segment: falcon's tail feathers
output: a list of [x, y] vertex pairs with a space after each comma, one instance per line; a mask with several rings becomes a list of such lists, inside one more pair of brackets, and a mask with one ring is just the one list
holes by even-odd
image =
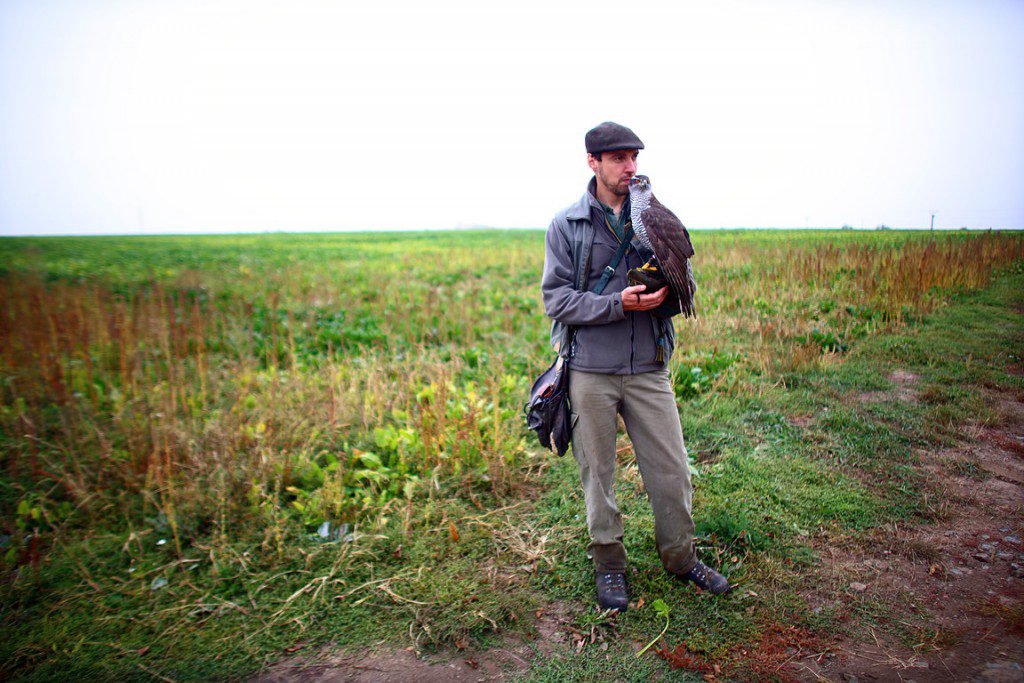
[[679, 273], [678, 269], [672, 264], [662, 264], [666, 277], [670, 284], [673, 295], [678, 296], [681, 311], [685, 317], [695, 317], [692, 292], [688, 283], [685, 273]]

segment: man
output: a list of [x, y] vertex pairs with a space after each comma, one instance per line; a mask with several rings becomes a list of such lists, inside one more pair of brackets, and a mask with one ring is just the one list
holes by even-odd
[[623, 241], [631, 232], [628, 185], [643, 143], [629, 128], [606, 121], [585, 134], [588, 163], [594, 175], [583, 198], [555, 216], [546, 234], [546, 248], [542, 287], [545, 311], [552, 320], [552, 344], [562, 356], [571, 356], [569, 384], [574, 451], [585, 496], [590, 537], [589, 553], [595, 565], [598, 601], [602, 609], [626, 610], [628, 603], [623, 528], [613, 489], [616, 454], [617, 414], [622, 416], [654, 514], [656, 546], [665, 570], [717, 595], [729, 590], [728, 580], [696, 559], [691, 505], [692, 491], [686, 453], [667, 364], [675, 342], [672, 320], [654, 315], [669, 294], [667, 288], [644, 294], [644, 286], [628, 286], [627, 271], [644, 263], [651, 254], [634, 241], [626, 251], [602, 294], [591, 292]]

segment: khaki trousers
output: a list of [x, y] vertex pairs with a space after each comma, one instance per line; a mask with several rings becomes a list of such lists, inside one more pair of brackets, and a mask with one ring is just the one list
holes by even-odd
[[694, 526], [691, 514], [692, 488], [685, 447], [669, 373], [666, 369], [633, 375], [609, 375], [570, 370], [569, 383], [573, 427], [572, 450], [578, 465], [587, 508], [587, 521], [591, 539], [589, 551], [598, 572], [625, 571], [626, 553], [622, 543], [623, 527], [613, 488], [616, 459], [617, 413], [622, 416], [655, 518], [655, 536], [658, 553], [665, 569], [676, 574], [687, 573], [695, 565]]

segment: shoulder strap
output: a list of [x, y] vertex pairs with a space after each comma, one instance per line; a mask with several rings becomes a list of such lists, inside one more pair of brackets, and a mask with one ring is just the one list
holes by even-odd
[[632, 239], [633, 233], [632, 227], [628, 225], [624, 239], [620, 243], [619, 247], [608, 266], [606, 266], [598, 283], [592, 291], [597, 294], [601, 294], [603, 292], [629, 247]]

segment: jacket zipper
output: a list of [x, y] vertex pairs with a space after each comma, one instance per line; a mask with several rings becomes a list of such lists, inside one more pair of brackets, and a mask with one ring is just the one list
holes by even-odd
[[[635, 311], [630, 311], [630, 375], [635, 374], [634, 360], [635, 354], [635, 345], [634, 341], [635, 327]], [[626, 264], [627, 274], [630, 268], [629, 260], [629, 251], [632, 247], [627, 248], [624, 260]], [[628, 277], [627, 279], [627, 286], [628, 284]]]

